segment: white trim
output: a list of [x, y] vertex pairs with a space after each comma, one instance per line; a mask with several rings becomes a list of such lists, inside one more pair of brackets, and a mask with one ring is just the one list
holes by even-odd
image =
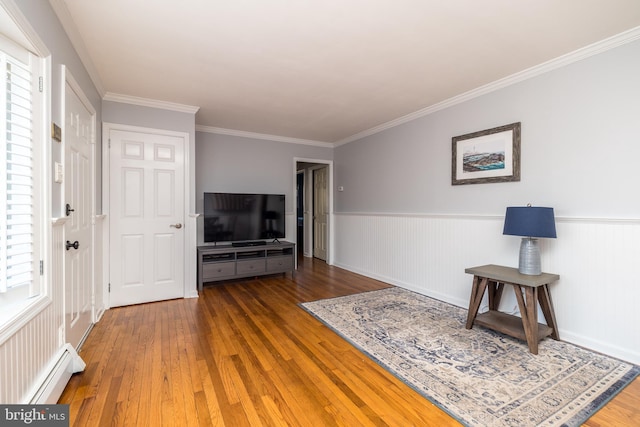
[[[91, 141], [94, 145], [96, 141], [95, 135], [96, 137], [95, 122], [96, 111], [95, 109], [88, 98], [87, 98], [79, 84], [64, 64], [61, 65], [62, 73], [62, 82], [64, 86], [67, 82], [74, 91], [82, 103], [89, 111], [94, 118], [93, 134], [91, 136]], [[64, 104], [64, 100], [61, 102]]]
[[640, 27], [636, 27], [629, 30], [543, 63], [445, 100], [438, 103], [355, 134], [341, 140], [333, 142], [317, 141], [257, 133], [200, 125], [196, 125], [196, 131], [266, 140], [318, 146], [328, 148], [334, 148], [358, 140], [450, 107], [532, 78], [631, 42], [640, 39]]
[[70, 13], [64, 0], [48, 0], [51, 7], [60, 21], [65, 32], [82, 63], [100, 96], [104, 93], [104, 87], [98, 71], [81, 36], [77, 26]]
[[[109, 240], [110, 234], [110, 220], [106, 214], [102, 214], [102, 234], [101, 238], [102, 246], [102, 263], [101, 267], [102, 271], [102, 309], [98, 312], [96, 322], [100, 319], [106, 310], [110, 308], [109, 294], [110, 278], [110, 255], [109, 257], [110, 244]], [[102, 149], [102, 187], [103, 191], [102, 206], [103, 211], [109, 207], [105, 207], [105, 201], [104, 192], [108, 190], [108, 185], [105, 185], [105, 176], [108, 176], [108, 171], [104, 171], [108, 166], [108, 161], [106, 164], [105, 161], [104, 153], [108, 151], [108, 147], [104, 147], [108, 144], [104, 138], [105, 132], [103, 129]]]
[[430, 106], [355, 134], [334, 143], [334, 148], [383, 131], [464, 102], [538, 76], [551, 71], [640, 39], [640, 26], [629, 30], [548, 61], [479, 87]]
[[140, 106], [155, 108], [185, 113], [194, 114], [198, 111], [200, 107], [182, 104], [139, 97], [109, 92], [106, 92], [102, 98], [105, 101], [117, 102]]
[[57, 218], [52, 218], [51, 221], [51, 225], [54, 226], [63, 226], [68, 220], [68, 218], [66, 217], [59, 217]]
[[[94, 283], [93, 289], [94, 295], [93, 324], [98, 323], [106, 310], [106, 306], [104, 296], [104, 286], [105, 282], [104, 269], [104, 262], [105, 260], [103, 250], [104, 244], [101, 244], [105, 241], [103, 232], [106, 215], [101, 214], [97, 214], [92, 217], [94, 252], [93, 256], [94, 264], [93, 277]], [[97, 298], [99, 292], [103, 292], [100, 303], [98, 303]], [[102, 273], [101, 276], [97, 276], [96, 273], [98, 270]], [[98, 242], [102, 243], [99, 245], [96, 243]], [[100, 258], [96, 256], [100, 254]]]
[[[640, 39], [640, 27], [636, 27], [564, 55], [461, 94], [372, 128], [367, 129], [342, 139], [334, 142], [318, 141], [265, 134], [201, 125], [196, 125], [196, 131], [218, 134], [236, 136], [275, 141], [332, 148], [346, 144], [428, 115], [520, 82], [631, 42]], [[48, 0], [52, 6], [96, 87], [104, 100], [192, 113], [198, 112], [199, 107], [185, 105], [105, 92], [101, 82], [84, 44], [70, 15], [63, 0]], [[14, 4], [13, 0], [0, 0], [4, 3]]]
[[[139, 132], [149, 134], [165, 135], [169, 136], [182, 137], [189, 134], [188, 132], [171, 130], [165, 129], [142, 127], [143, 126], [128, 125], [109, 122], [103, 122], [103, 137], [106, 136], [106, 139], [103, 139], [103, 141], [108, 141], [108, 135], [104, 133], [105, 129], [115, 130], [119, 130], [131, 132]], [[104, 215], [108, 215], [108, 213], [104, 211]], [[105, 144], [103, 143], [103, 147]]]
[[[326, 165], [328, 168], [329, 212], [328, 223], [327, 227], [328, 231], [329, 244], [326, 263], [329, 265], [333, 265], [335, 261], [335, 240], [334, 201], [333, 168], [334, 164], [332, 160], [294, 157], [293, 162], [293, 183], [292, 192], [294, 219], [296, 216], [296, 209], [297, 211], [296, 200], [297, 176], [298, 172], [297, 165], [298, 162], [307, 163], [312, 163]], [[293, 234], [293, 241], [297, 244], [297, 229]]]
[[405, 213], [375, 212], [339, 212], [335, 215], [346, 216], [364, 216], [387, 217], [419, 218], [432, 218], [455, 219], [472, 219], [479, 220], [486, 219], [488, 220], [503, 219], [505, 215], [491, 215], [469, 214], [424, 213]]
[[64, 0], [48, 0], [51, 6], [61, 23], [63, 28], [86, 70], [96, 89], [101, 96], [105, 93], [103, 84], [98, 71], [90, 56], [82, 38]]
[[221, 128], [201, 125], [196, 125], [196, 132], [203, 132], [215, 134], [235, 136], [256, 139], [305, 145], [318, 146], [328, 148], [334, 147], [334, 144], [330, 142], [311, 140], [296, 138], [274, 135], [250, 132], [238, 130]]
[[26, 325], [35, 318], [47, 307], [53, 302], [50, 295], [51, 292], [43, 292], [32, 301], [20, 307], [20, 309], [16, 316], [8, 319], [0, 329], [0, 345], [1, 345], [11, 338]]
[[0, 4], [18, 27], [31, 45], [30, 47], [34, 54], [43, 58], [50, 56], [51, 54], [45, 44], [16, 4], [14, 0], [0, 0]]
[[38, 59], [37, 71], [44, 81], [44, 87], [41, 95], [37, 95], [37, 106], [34, 99], [33, 114], [33, 120], [36, 125], [33, 134], [34, 145], [38, 144], [37, 154], [34, 158], [34, 165], [40, 165], [40, 171], [33, 176], [37, 178], [37, 202], [40, 212], [37, 219], [39, 232], [38, 241], [38, 253], [44, 265], [43, 274], [39, 275], [38, 279], [40, 291], [38, 295], [25, 301], [19, 311], [15, 311], [14, 316], [9, 316], [8, 322], [0, 321], [0, 345], [11, 338], [30, 322], [38, 316], [53, 302], [52, 297], [53, 292], [51, 280], [52, 251], [50, 247], [52, 240], [50, 207], [51, 203], [51, 168], [52, 150], [48, 131], [51, 120], [52, 98], [51, 69], [51, 54], [47, 47], [13, 0], [0, 0], [0, 6], [13, 21], [25, 39], [31, 44], [30, 49]]
[[[110, 197], [110, 132], [114, 130], [171, 136], [182, 138], [184, 142], [184, 225], [184, 239], [183, 298], [197, 297], [197, 282], [194, 275], [197, 270], [197, 258], [195, 253], [197, 245], [197, 216], [193, 212], [196, 208], [191, 195], [195, 186], [192, 176], [195, 172], [191, 153], [195, 152], [194, 141], [192, 141], [188, 132], [177, 131], [103, 122], [102, 130], [103, 134], [102, 139], [102, 173], [102, 197], [103, 215], [109, 217], [110, 207], [109, 203]], [[105, 309], [110, 308], [110, 299], [108, 288], [110, 281], [110, 264], [109, 260], [110, 246], [109, 238], [110, 234], [110, 218], [104, 221], [103, 273], [104, 277], [104, 300]]]
[[[451, 219], [466, 220], [504, 220], [504, 215], [459, 214], [433, 213], [400, 213], [378, 212], [336, 212], [336, 216], [380, 217], [413, 218]], [[630, 225], [635, 224], [640, 225], [640, 218], [618, 218], [596, 217], [581, 217], [555, 216], [556, 223], [579, 223], [602, 224], [626, 224]]]
[[[492, 92], [534, 77], [634, 41], [640, 39], [640, 27], [636, 27], [564, 55], [490, 83], [414, 112], [352, 135], [334, 142], [318, 141], [265, 134], [201, 125], [196, 125], [196, 131], [218, 134], [325, 147], [331, 148], [343, 145], [383, 131]], [[53, 8], [96, 87], [104, 100], [178, 111], [194, 113], [198, 111], [199, 107], [105, 92], [98, 74], [63, 0], [48, 0]], [[17, 9], [13, 0], [0, 0], [4, 3], [8, 3]]]

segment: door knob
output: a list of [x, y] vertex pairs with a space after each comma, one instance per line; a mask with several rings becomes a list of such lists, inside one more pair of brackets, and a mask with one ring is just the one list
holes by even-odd
[[79, 247], [79, 243], [78, 241], [74, 241], [72, 244], [68, 239], [66, 242], [66, 248], [67, 252], [70, 248], [73, 248], [77, 250]]
[[182, 228], [182, 224], [180, 223], [176, 223], [178, 224], [171, 224], [170, 227], [173, 227], [177, 229], [181, 229]]
[[71, 208], [70, 204], [67, 203], [65, 208], [66, 216], [69, 216], [71, 212], [74, 212], [75, 210]]

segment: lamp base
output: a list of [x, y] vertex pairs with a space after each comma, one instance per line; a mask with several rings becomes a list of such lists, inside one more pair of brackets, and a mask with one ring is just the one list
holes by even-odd
[[521, 274], [530, 275], [539, 275], [542, 273], [540, 251], [537, 239], [529, 237], [524, 237], [521, 242], [519, 256], [519, 267], [518, 269]]

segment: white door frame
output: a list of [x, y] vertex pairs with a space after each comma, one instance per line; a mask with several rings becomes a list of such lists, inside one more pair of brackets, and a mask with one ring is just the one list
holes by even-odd
[[[96, 218], [96, 150], [97, 128], [97, 112], [78, 83], [65, 65], [61, 65], [61, 80], [63, 91], [61, 99], [61, 111], [63, 131], [63, 136], [61, 154], [61, 162], [63, 174], [63, 181], [60, 190], [61, 209], [64, 209], [67, 200], [66, 187], [66, 179], [70, 178], [64, 173], [68, 165], [66, 165], [66, 157], [67, 143], [64, 137], [67, 132], [66, 125], [67, 115], [66, 106], [67, 92], [66, 90], [67, 84], [72, 88], [80, 101], [87, 110], [91, 116], [90, 155], [90, 172], [91, 180], [90, 184], [91, 194], [90, 204], [91, 208], [90, 216], [91, 220], [91, 233], [92, 239], [91, 246], [91, 261], [90, 272], [91, 282], [89, 285], [91, 293], [91, 320], [92, 324], [96, 323], [101, 315], [104, 309], [96, 298], [96, 293], [100, 290], [97, 288], [98, 282], [95, 277], [97, 259], [95, 259], [97, 242], [95, 238]], [[92, 325], [87, 330], [77, 346], [80, 347], [91, 329]], [[67, 284], [66, 275], [66, 268], [63, 268], [63, 282], [66, 289]], [[64, 307], [63, 313], [66, 315], [66, 292], [65, 290]], [[67, 339], [65, 328], [65, 343]], [[66, 240], [66, 231], [64, 240]]]
[[104, 244], [103, 248], [104, 300], [108, 309], [110, 305], [109, 291], [110, 281], [110, 262], [109, 258], [110, 248], [110, 208], [109, 204], [110, 196], [110, 173], [111, 167], [110, 162], [109, 141], [110, 131], [116, 130], [173, 136], [183, 138], [185, 143], [184, 152], [185, 163], [184, 168], [184, 216], [185, 220], [184, 227], [184, 257], [183, 261], [184, 267], [184, 298], [198, 297], [196, 276], [197, 264], [197, 214], [195, 214], [195, 197], [193, 196], [195, 181], [194, 160], [195, 146], [188, 132], [175, 131], [103, 122], [102, 153], [102, 200], [103, 212], [106, 216], [104, 226], [103, 240]]
[[[335, 240], [334, 227], [334, 200], [333, 169], [333, 161], [324, 159], [315, 159], [294, 157], [293, 162], [293, 179], [292, 193], [294, 197], [292, 202], [293, 206], [294, 216], [293, 229], [296, 230], [296, 233], [293, 233], [292, 240], [297, 243], [297, 218], [295, 213], [297, 208], [295, 199], [297, 184], [297, 162], [308, 163], [313, 163], [328, 166], [328, 195], [329, 209], [327, 229], [328, 239], [329, 244], [327, 248], [327, 258], [326, 262], [329, 266], [334, 264], [334, 244]], [[306, 174], [305, 176], [305, 186], [306, 184]]]

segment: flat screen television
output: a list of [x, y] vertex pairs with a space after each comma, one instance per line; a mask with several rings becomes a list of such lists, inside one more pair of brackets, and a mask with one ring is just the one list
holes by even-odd
[[225, 242], [240, 243], [259, 243], [267, 239], [285, 238], [285, 195], [273, 194], [216, 193], [204, 193], [204, 242], [211, 243]]

